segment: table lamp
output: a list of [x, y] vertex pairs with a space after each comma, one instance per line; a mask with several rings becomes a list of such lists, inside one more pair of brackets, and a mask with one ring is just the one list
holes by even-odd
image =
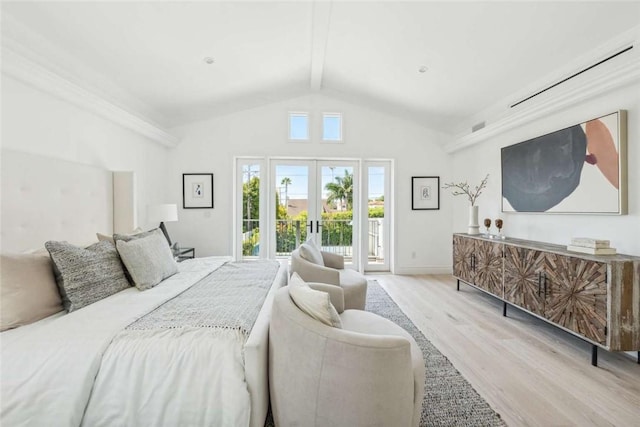
[[157, 205], [149, 205], [147, 212], [148, 222], [153, 223], [160, 223], [159, 227], [164, 234], [168, 242], [169, 246], [173, 245], [163, 222], [178, 221], [177, 204], [159, 204]]

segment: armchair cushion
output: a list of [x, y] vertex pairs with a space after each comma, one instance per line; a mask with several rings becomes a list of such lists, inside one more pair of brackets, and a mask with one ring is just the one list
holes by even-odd
[[289, 282], [289, 295], [297, 307], [309, 316], [329, 326], [338, 328], [342, 328], [342, 324], [338, 312], [331, 302], [329, 293], [312, 289], [308, 284], [303, 281], [297, 273], [293, 273]]
[[324, 264], [322, 265], [335, 269], [344, 269], [344, 257], [340, 255], [328, 252], [321, 251], [321, 255], [323, 259]]
[[312, 240], [308, 240], [308, 241], [300, 245], [300, 256], [306, 260], [316, 265], [325, 266], [322, 254], [319, 248], [315, 244]]

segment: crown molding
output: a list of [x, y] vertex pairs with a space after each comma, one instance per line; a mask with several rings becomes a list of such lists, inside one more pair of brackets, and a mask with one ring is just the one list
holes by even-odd
[[536, 104], [521, 109], [488, 125], [479, 131], [459, 137], [444, 146], [445, 151], [450, 154], [471, 146], [485, 141], [494, 136], [505, 132], [576, 104], [634, 83], [640, 80], [640, 56], [639, 56], [602, 75], [597, 76], [578, 86], [557, 93]]
[[[580, 69], [584, 69], [590, 65], [629, 46], [634, 44], [634, 51], [640, 50], [640, 24], [605, 42], [569, 63], [507, 97], [479, 113], [475, 114], [468, 120], [469, 124], [485, 121], [487, 125], [482, 129], [472, 133], [463, 132], [454, 137], [453, 141], [443, 146], [446, 152], [451, 153], [485, 141], [494, 136], [523, 125], [560, 110], [636, 82], [640, 79], [640, 53], [636, 52], [631, 53], [627, 60], [609, 68], [606, 72], [580, 75], [582, 82], [577, 85], [559, 86], [546, 93], [536, 101], [510, 109], [509, 105], [520, 100], [553, 82], [559, 81]], [[494, 122], [488, 119], [494, 116]]]
[[1, 57], [2, 57], [1, 66], [2, 72], [7, 75], [30, 85], [44, 92], [48, 93], [86, 110], [90, 111], [106, 119], [133, 131], [163, 146], [172, 148], [178, 145], [180, 139], [153, 123], [152, 121], [136, 115], [92, 92], [53, 71], [51, 67], [44, 66], [28, 58], [28, 55], [22, 53], [18, 43], [8, 43], [7, 39], [3, 37]]

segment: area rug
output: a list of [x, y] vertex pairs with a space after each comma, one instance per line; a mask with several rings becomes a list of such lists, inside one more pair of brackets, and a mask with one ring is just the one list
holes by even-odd
[[[503, 420], [473, 388], [453, 366], [449, 360], [431, 343], [424, 336], [421, 332], [378, 283], [374, 280], [370, 280], [368, 284], [366, 306], [366, 310], [387, 318], [402, 327], [413, 336], [423, 353], [426, 371], [425, 388], [420, 425], [422, 427], [442, 426], [471, 427], [482, 427], [505, 426]], [[264, 427], [274, 427], [271, 411], [270, 410]]]
[[368, 284], [366, 310], [387, 318], [402, 327], [413, 336], [423, 353], [426, 368], [425, 389], [420, 426], [466, 426], [470, 427], [481, 426], [505, 426], [503, 420], [473, 388], [444, 355], [430, 342], [375, 280], [370, 280]]

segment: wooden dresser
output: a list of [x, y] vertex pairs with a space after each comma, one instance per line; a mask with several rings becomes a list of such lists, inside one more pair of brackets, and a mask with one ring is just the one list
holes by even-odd
[[564, 246], [518, 239], [492, 239], [481, 235], [453, 234], [453, 274], [458, 280], [458, 291], [461, 281], [503, 300], [503, 315], [506, 315], [507, 305], [515, 306], [528, 312], [583, 339], [592, 344], [592, 365], [597, 366], [597, 347], [611, 351], [637, 351], [640, 364], [640, 257], [617, 255], [598, 256], [569, 252]]

